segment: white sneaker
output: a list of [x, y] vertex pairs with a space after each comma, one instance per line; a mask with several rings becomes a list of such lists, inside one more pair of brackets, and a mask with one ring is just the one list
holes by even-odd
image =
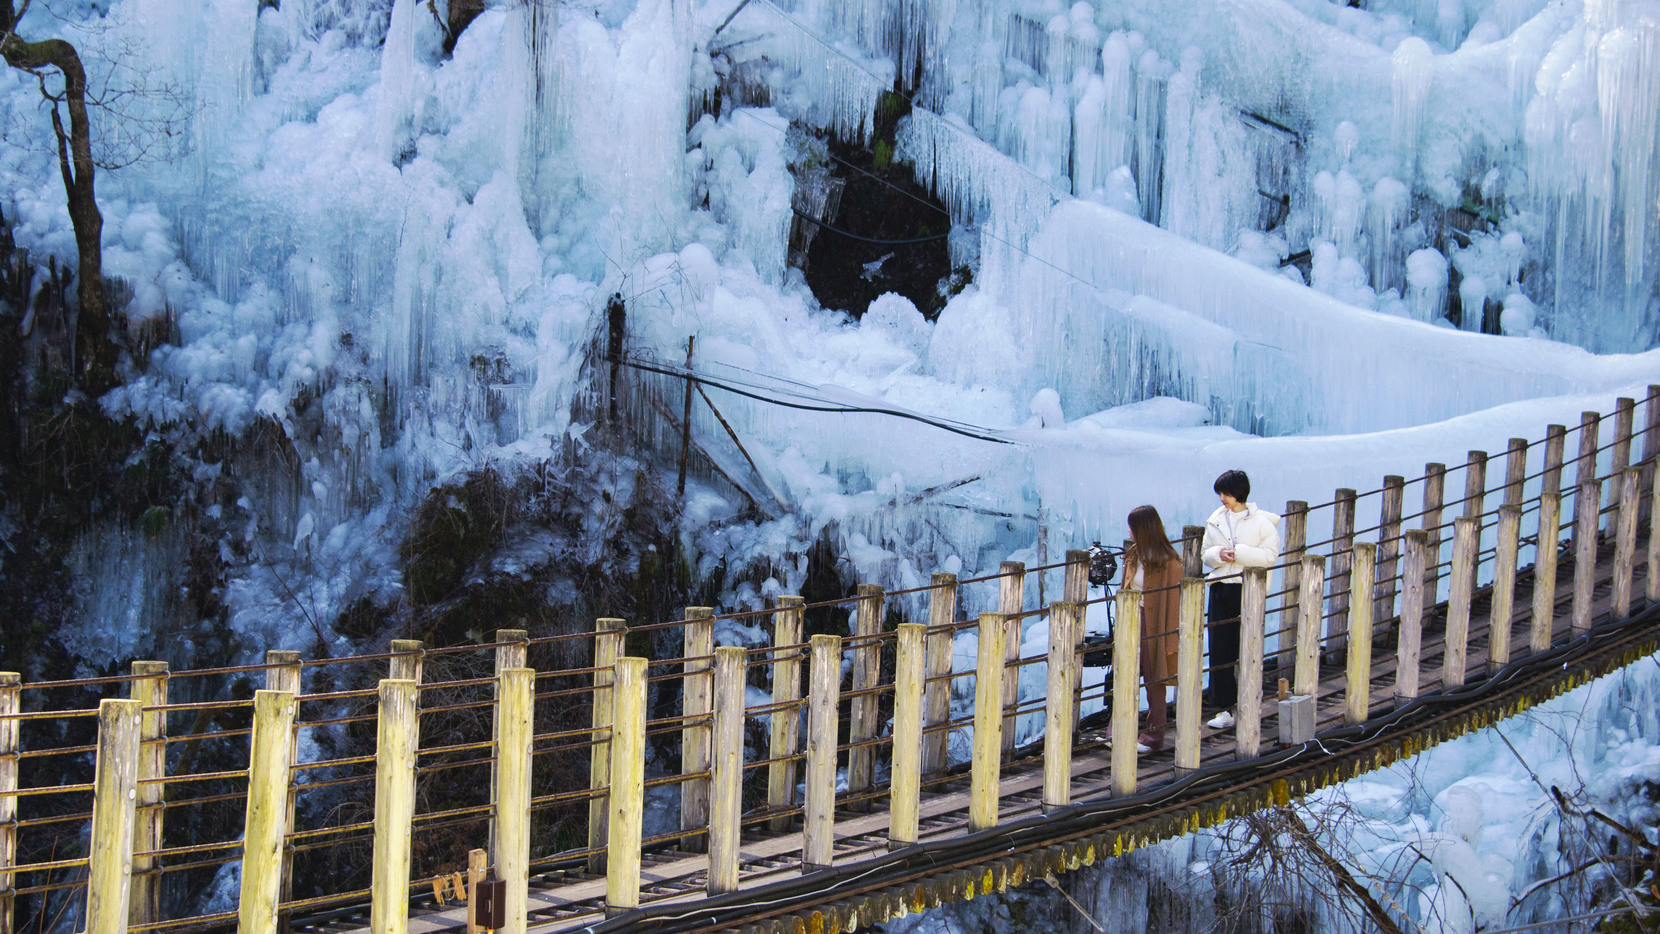
[[1235, 725], [1236, 720], [1233, 714], [1227, 710], [1223, 710], [1207, 722], [1207, 726], [1212, 729], [1219, 730], [1223, 730]]

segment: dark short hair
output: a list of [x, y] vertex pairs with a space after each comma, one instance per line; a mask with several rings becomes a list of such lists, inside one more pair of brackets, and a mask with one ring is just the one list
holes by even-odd
[[1216, 480], [1213, 488], [1216, 493], [1231, 495], [1236, 501], [1244, 502], [1250, 495], [1250, 482], [1246, 472], [1239, 470], [1228, 470], [1220, 475]]

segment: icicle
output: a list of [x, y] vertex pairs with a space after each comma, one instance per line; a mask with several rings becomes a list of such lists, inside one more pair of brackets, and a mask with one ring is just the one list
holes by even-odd
[[381, 58], [379, 94], [376, 112], [376, 143], [378, 156], [389, 161], [395, 161], [405, 146], [411, 127], [414, 105], [414, 58], [415, 0], [395, 0]]
[[1164, 126], [1165, 89], [1171, 70], [1169, 63], [1161, 61], [1155, 50], [1146, 50], [1141, 56], [1136, 66], [1135, 159], [1133, 166], [1137, 178], [1138, 192], [1145, 219], [1161, 217], [1162, 160], [1160, 156], [1160, 136]]
[[1334, 132], [1333, 138], [1335, 147], [1340, 163], [1347, 165], [1351, 160], [1359, 142], [1359, 130], [1353, 122], [1345, 120], [1338, 124]]
[[1416, 37], [1409, 37], [1401, 42], [1393, 54], [1392, 115], [1393, 143], [1404, 167], [1415, 172], [1421, 122], [1434, 71], [1434, 55], [1427, 43]]
[[1370, 253], [1369, 268], [1371, 286], [1378, 291], [1399, 288], [1401, 268], [1399, 254], [1399, 230], [1407, 218], [1410, 205], [1409, 192], [1405, 184], [1386, 176], [1378, 180], [1368, 201], [1367, 214]]
[[1468, 275], [1461, 280], [1459, 290], [1461, 306], [1461, 330], [1478, 333], [1482, 331], [1485, 303], [1488, 296], [1487, 282], [1480, 276]]
[[1413, 318], [1425, 322], [1433, 322], [1442, 315], [1445, 304], [1448, 282], [1448, 265], [1444, 256], [1432, 247], [1414, 251], [1406, 260], [1408, 290], [1407, 299]]

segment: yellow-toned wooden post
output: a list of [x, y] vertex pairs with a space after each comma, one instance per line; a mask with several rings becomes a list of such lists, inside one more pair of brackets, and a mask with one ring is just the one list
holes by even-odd
[[1620, 475], [1619, 507], [1615, 532], [1615, 550], [1613, 588], [1613, 613], [1615, 619], [1625, 619], [1631, 613], [1642, 468], [1626, 466]]
[[[1582, 491], [1584, 484], [1597, 478], [1598, 474], [1596, 465], [1599, 442], [1601, 416], [1599, 412], [1587, 411], [1581, 415], [1578, 457], [1575, 462], [1576, 469], [1575, 492]], [[1576, 495], [1572, 533], [1571, 548], [1576, 557], [1580, 552], [1582, 534], [1580, 518], [1585, 511]], [[1593, 513], [1600, 513], [1600, 498], [1601, 490], [1599, 485], [1598, 492], [1599, 499], [1594, 505]], [[1593, 529], [1600, 526], [1600, 514], [1593, 521]]]
[[1496, 670], [1509, 662], [1512, 649], [1512, 630], [1522, 508], [1519, 504], [1507, 504], [1500, 506], [1496, 539], [1495, 567], [1490, 610], [1489, 671]]
[[17, 803], [20, 721], [14, 718], [20, 711], [21, 675], [16, 672], [0, 672], [0, 934], [13, 934], [15, 899], [13, 894], [14, 878], [9, 869], [16, 864], [17, 839], [16, 834]]
[[1564, 463], [1567, 431], [1565, 425], [1547, 425], [1541, 480], [1542, 491], [1560, 492], [1562, 484], [1562, 471]]
[[683, 851], [706, 852], [708, 839], [703, 833], [708, 826], [711, 727], [708, 719], [712, 711], [713, 607], [687, 607], [685, 611], [683, 652], [685, 657], [682, 695], [681, 764], [681, 830], [691, 832], [678, 843]]
[[879, 726], [879, 698], [875, 692], [880, 682], [881, 645], [878, 638], [882, 630], [885, 602], [883, 590], [877, 585], [859, 585], [854, 623], [852, 655], [852, 697], [850, 709], [848, 771], [849, 809], [859, 811], [869, 810], [870, 802], [864, 795], [874, 784], [876, 748], [868, 742], [877, 738]]
[[165, 710], [148, 709], [166, 706], [168, 695], [168, 664], [163, 661], [132, 661], [131, 697], [147, 708], [142, 715], [134, 837], [133, 881], [129, 907], [129, 919], [134, 926], [159, 921], [161, 878], [156, 858], [140, 854], [161, 850], [163, 844], [164, 784], [166, 757], [167, 718]]
[[644, 768], [647, 680], [647, 663], [645, 658], [625, 656], [617, 659], [612, 680], [613, 714], [611, 753], [611, 790], [608, 811], [606, 914], [612, 916], [639, 907], [644, 793]]
[[391, 641], [388, 679], [393, 680], [410, 680], [419, 684], [422, 679], [424, 644], [421, 640], [397, 639]]
[[594, 794], [589, 801], [588, 846], [593, 851], [586, 860], [589, 873], [599, 874], [605, 871], [605, 850], [608, 840], [608, 788], [610, 780], [610, 732], [614, 716], [612, 685], [615, 663], [623, 654], [627, 622], [619, 618], [597, 618], [595, 624], [595, 636], [593, 652], [593, 690], [591, 706], [590, 789]]
[[[299, 764], [299, 745], [298, 741], [299, 721], [297, 700], [302, 691], [300, 652], [291, 650], [268, 650], [265, 655], [266, 673], [266, 689], [293, 694], [296, 699], [296, 708], [291, 730], [289, 784], [286, 791], [285, 827], [292, 829], [295, 823], [298, 790], [292, 779], [294, 766]], [[281, 851], [281, 882], [279, 904], [292, 901], [292, 855], [286, 844]], [[279, 910], [279, 930], [285, 932], [289, 929], [289, 910]]]
[[379, 682], [375, 793], [375, 825], [371, 879], [371, 904], [370, 929], [375, 934], [403, 934], [407, 929], [412, 825], [414, 813], [415, 763], [419, 741], [418, 682], [410, 679], [386, 679]]
[[833, 828], [836, 787], [838, 706], [840, 698], [842, 639], [835, 635], [817, 634], [810, 639], [810, 680], [808, 700], [808, 732], [806, 757], [805, 810], [803, 829], [802, 871], [806, 872], [830, 866], [833, 860], [834, 836]]
[[1294, 681], [1295, 694], [1313, 696], [1318, 692], [1323, 615], [1323, 600], [1326, 557], [1319, 555], [1304, 555], [1301, 562], [1301, 582], [1302, 592], [1299, 606], [1301, 617], [1298, 626], [1298, 637]]
[[924, 688], [924, 712], [923, 769], [926, 774], [936, 774], [948, 766], [949, 730], [946, 726], [950, 718], [950, 679], [954, 650], [954, 626], [957, 602], [957, 578], [956, 574], [934, 573], [931, 579], [929, 625], [927, 653], [927, 682]]
[[1330, 617], [1328, 625], [1328, 639], [1325, 651], [1334, 662], [1344, 656], [1348, 636], [1350, 609], [1355, 590], [1352, 563], [1357, 493], [1352, 489], [1343, 488], [1335, 492], [1333, 512], [1333, 538], [1329, 561]]
[[904, 623], [898, 626], [893, 724], [893, 749], [890, 786], [890, 848], [898, 848], [918, 841], [921, 771], [923, 684], [924, 680], [927, 628], [924, 624]]
[[494, 811], [496, 831], [493, 857], [498, 877], [505, 881], [505, 926], [499, 929], [506, 934], [524, 934], [528, 924], [528, 890], [530, 845], [532, 751], [535, 671], [527, 667], [503, 668], [497, 675], [496, 721], [498, 729], [496, 745], [497, 783]]
[[[1349, 640], [1346, 653], [1345, 708], [1345, 722], [1352, 725], [1364, 722], [1369, 715], [1372, 656], [1373, 605], [1369, 599], [1353, 602], [1351, 607]], [[1356, 542], [1353, 546], [1353, 560], [1352, 571], [1355, 580], [1372, 580], [1375, 569], [1377, 545], [1367, 542]]]
[[1137, 750], [1134, 738], [1137, 734], [1137, 718], [1139, 711], [1139, 656], [1141, 629], [1141, 592], [1125, 587], [1116, 594], [1116, 622], [1113, 644], [1113, 683], [1110, 701], [1110, 724], [1115, 741], [1111, 753], [1112, 779], [1115, 793], [1121, 795], [1134, 794], [1137, 782]]
[[[1181, 553], [1184, 577], [1203, 577], [1205, 571], [1202, 558], [1202, 544], [1205, 527], [1201, 525], [1184, 525], [1181, 544]], [[1087, 569], [1087, 551], [1085, 560]]]
[[1072, 697], [1077, 661], [1077, 646], [1083, 608], [1079, 603], [1061, 601], [1051, 605], [1045, 714], [1044, 771], [1043, 808], [1047, 810], [1070, 804], [1070, 778], [1075, 721]]
[[1405, 547], [1403, 592], [1398, 634], [1397, 663], [1395, 694], [1398, 699], [1406, 700], [1416, 698], [1419, 692], [1422, 623], [1428, 603], [1427, 588], [1427, 566], [1431, 558], [1431, 543], [1428, 533], [1423, 530], [1410, 530], [1404, 533]]
[[1396, 617], [1396, 596], [1399, 591], [1398, 578], [1402, 548], [1402, 522], [1404, 498], [1404, 477], [1390, 474], [1384, 478], [1381, 496], [1381, 514], [1378, 538], [1378, 561], [1374, 594], [1374, 627]]
[[1241, 648], [1238, 664], [1238, 688], [1236, 726], [1236, 751], [1239, 758], [1253, 758], [1259, 754], [1261, 738], [1261, 713], [1264, 661], [1264, 650], [1269, 572], [1263, 568], [1246, 568], [1243, 573], [1241, 597]]
[[1441, 545], [1445, 539], [1440, 529], [1443, 521], [1446, 466], [1439, 463], [1430, 463], [1425, 466], [1423, 512], [1420, 526], [1429, 536], [1429, 552], [1425, 568], [1425, 605], [1427, 609], [1437, 603], [1439, 599], [1440, 564]]
[[1575, 532], [1574, 541], [1575, 559], [1571, 617], [1572, 630], [1576, 635], [1589, 632], [1591, 627], [1602, 488], [1601, 480], [1593, 478], [1580, 483], [1575, 499]]
[[477, 886], [486, 880], [488, 869], [488, 857], [486, 851], [480, 847], [469, 851], [466, 878], [467, 887], [466, 934], [479, 934], [483, 930], [477, 922]]
[[1001, 735], [1003, 731], [1002, 684], [1007, 675], [1003, 643], [1007, 630], [1005, 614], [987, 612], [980, 615], [979, 622], [971, 777], [969, 826], [972, 832], [997, 826], [1001, 770]]
[[1530, 445], [1528, 440], [1523, 438], [1510, 438], [1507, 444], [1505, 482], [1503, 501], [1506, 505], [1521, 505], [1523, 500], [1526, 469], [1527, 453]]
[[[799, 750], [801, 717], [798, 705], [801, 699], [801, 643], [804, 599], [797, 595], [780, 595], [777, 600], [773, 616], [773, 643], [771, 685], [773, 710], [769, 722], [771, 762], [768, 767], [768, 807], [777, 810], [789, 809], [796, 804], [797, 762], [793, 760]], [[791, 817], [775, 817], [770, 822], [771, 829], [781, 832], [789, 829], [792, 823]]]
[[[1175, 767], [1178, 777], [1198, 769], [1200, 761], [1202, 674], [1204, 622], [1205, 581], [1198, 577], [1184, 577], [1179, 584], [1178, 660], [1176, 676], [1176, 728]], [[1165, 691], [1163, 685], [1148, 690]]]
[[1017, 666], [1021, 658], [1025, 578], [1025, 567], [1023, 563], [1005, 561], [1000, 564], [999, 601], [999, 612], [1005, 620], [1003, 643], [1007, 669], [1002, 676], [1002, 707], [1004, 711], [1004, 721], [1001, 727], [1001, 753], [1005, 760], [1013, 757], [1017, 735], [1016, 711], [1018, 707], [1021, 669]]
[[141, 701], [133, 700], [103, 699], [98, 707], [98, 731], [86, 898], [85, 934], [124, 934], [128, 928], [141, 726]]
[[[1078, 651], [1083, 641], [1089, 591], [1089, 551], [1080, 549], [1074, 549], [1066, 551], [1066, 566], [1063, 589], [1063, 600], [1077, 607], [1071, 634], [1073, 639], [1071, 675], [1072, 681], [1069, 690], [1071, 699], [1069, 721], [1073, 729], [1080, 720], [1083, 667]], [[1055, 695], [1051, 692], [1049, 704], [1055, 703]]]
[[1450, 585], [1443, 660], [1442, 681], [1444, 687], [1459, 687], [1465, 683], [1467, 662], [1468, 639], [1480, 534], [1479, 518], [1459, 517], [1454, 520], [1454, 543], [1450, 575]]
[[284, 837], [291, 829], [287, 814], [297, 703], [293, 693], [260, 689], [255, 694], [245, 818], [238, 923], [238, 934], [274, 934], [278, 926], [284, 862]]
[[744, 745], [746, 650], [735, 645], [715, 648], [714, 669], [714, 704], [709, 861], [706, 890], [711, 895], [737, 891], [739, 882]]
[[1277, 669], [1283, 673], [1293, 668], [1296, 652], [1297, 638], [1296, 631], [1301, 618], [1298, 609], [1302, 597], [1301, 576], [1301, 561], [1306, 545], [1307, 503], [1303, 501], [1288, 501], [1283, 519], [1285, 531], [1281, 561], [1287, 564], [1281, 618], [1284, 622], [1282, 629], [1289, 627], [1290, 632], [1281, 631], [1277, 636]]
[[1649, 518], [1649, 532], [1645, 560], [1645, 597], [1650, 604], [1660, 601], [1660, 471], [1654, 461], [1650, 461], [1647, 469], [1651, 484]]
[[1538, 514], [1538, 531], [1534, 578], [1530, 648], [1535, 653], [1547, 650], [1552, 642], [1557, 584], [1558, 549], [1560, 534], [1561, 494], [1548, 490], [1541, 492]]

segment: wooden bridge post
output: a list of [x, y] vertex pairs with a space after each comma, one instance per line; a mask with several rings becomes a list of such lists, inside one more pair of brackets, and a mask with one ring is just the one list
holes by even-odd
[[1441, 546], [1444, 540], [1441, 530], [1443, 515], [1446, 467], [1439, 463], [1430, 463], [1425, 465], [1423, 511], [1420, 526], [1428, 535], [1430, 551], [1425, 569], [1425, 608], [1426, 612], [1439, 601], [1440, 560]]
[[0, 934], [14, 934], [13, 920], [15, 908], [14, 874], [8, 870], [16, 864], [17, 836], [17, 792], [19, 785], [20, 721], [14, 718], [20, 712], [21, 674], [16, 672], [0, 672]]
[[1623, 397], [1617, 399], [1614, 415], [1615, 423], [1613, 444], [1611, 450], [1611, 463], [1610, 476], [1620, 475], [1631, 463], [1635, 410], [1635, 399]]
[[[1576, 461], [1577, 473], [1575, 483], [1575, 491], [1581, 490], [1585, 483], [1598, 477], [1596, 467], [1601, 417], [1599, 412], [1587, 411], [1581, 413], [1579, 452]], [[1576, 494], [1571, 546], [1574, 555], [1579, 555], [1581, 536], [1581, 507]], [[1598, 516], [1592, 528], [1600, 527], [1600, 516]], [[1593, 512], [1600, 512], [1600, 498]]]
[[916, 843], [918, 839], [921, 775], [923, 685], [926, 669], [927, 626], [919, 623], [902, 623], [898, 625], [894, 697], [893, 746], [890, 785], [890, 815], [889, 846], [894, 849]]
[[84, 934], [124, 934], [128, 929], [136, 808], [138, 764], [140, 748], [142, 702], [137, 700], [104, 699], [99, 702], [97, 745], [90, 836]]
[[1575, 523], [1574, 547], [1575, 559], [1571, 625], [1573, 633], [1577, 635], [1589, 632], [1592, 620], [1593, 590], [1595, 584], [1602, 487], [1601, 479], [1593, 478], [1580, 483], [1575, 499], [1574, 519]]
[[387, 678], [379, 683], [378, 698], [373, 859], [372, 865], [370, 929], [377, 934], [404, 934], [407, 928], [411, 855], [411, 829], [414, 815], [415, 771], [419, 724], [418, 697], [419, 681]]
[[1137, 719], [1139, 711], [1139, 659], [1141, 606], [1142, 592], [1129, 588], [1121, 588], [1116, 595], [1116, 623], [1113, 641], [1113, 682], [1110, 703], [1110, 726], [1115, 740], [1111, 752], [1112, 778], [1115, 793], [1122, 796], [1134, 794], [1137, 784], [1137, 752], [1135, 739], [1138, 729]]
[[1242, 579], [1241, 649], [1238, 664], [1238, 688], [1236, 730], [1236, 747], [1238, 758], [1253, 758], [1260, 753], [1262, 688], [1264, 661], [1264, 640], [1269, 573], [1265, 568], [1246, 568]]
[[[1345, 722], [1350, 725], [1362, 723], [1369, 717], [1370, 685], [1372, 666], [1372, 601], [1361, 600], [1354, 603], [1351, 610], [1345, 685]], [[1352, 572], [1355, 580], [1371, 580], [1375, 571], [1377, 545], [1358, 541], [1354, 544]]]
[[238, 926], [238, 934], [276, 934], [284, 871], [284, 837], [292, 828], [288, 813], [288, 795], [293, 757], [296, 699], [293, 693], [260, 689], [255, 694], [244, 830]]
[[1282, 674], [1294, 666], [1296, 646], [1296, 633], [1299, 617], [1299, 604], [1301, 597], [1301, 558], [1306, 546], [1307, 502], [1293, 500], [1287, 502], [1284, 518], [1285, 530], [1281, 560], [1286, 564], [1281, 616], [1281, 631], [1276, 638], [1276, 667]]
[[[1081, 718], [1082, 686], [1083, 669], [1078, 652], [1084, 638], [1089, 596], [1089, 552], [1081, 549], [1068, 550], [1066, 555], [1067, 565], [1063, 590], [1063, 600], [1075, 605], [1076, 615], [1071, 632], [1073, 640], [1070, 695], [1070, 722], [1074, 729]], [[1050, 693], [1051, 705], [1056, 695]]]
[[606, 915], [614, 916], [639, 906], [640, 867], [644, 796], [644, 765], [647, 685], [647, 660], [639, 657], [623, 656], [616, 661], [612, 682], [613, 714], [610, 748], [611, 789], [608, 805], [607, 867], [606, 878]]
[[[493, 640], [497, 643], [494, 659], [494, 675], [497, 681], [491, 686], [492, 696], [498, 703], [493, 704], [491, 709], [492, 727], [491, 739], [499, 745], [502, 739], [500, 696], [501, 675], [503, 671], [526, 666], [528, 634], [525, 630], [513, 629], [496, 629]], [[494, 854], [499, 850], [497, 843], [498, 826], [495, 811], [491, 810], [488, 821], [486, 839], [489, 853]], [[490, 764], [489, 778], [490, 784], [490, 801], [494, 803], [500, 800], [498, 776], [499, 762], [494, 757]], [[416, 680], [420, 681], [420, 671], [417, 667], [411, 676]]]
[[[1652, 475], [1656, 470], [1657, 459], [1660, 459], [1660, 385], [1649, 385], [1644, 405], [1644, 419], [1641, 464], [1645, 472], [1641, 484], [1644, 489], [1648, 488], [1652, 480]], [[1647, 517], [1657, 503], [1651, 500], [1639, 511], [1639, 524]], [[1651, 570], [1647, 576], [1652, 580], [1656, 574]]]
[[1507, 448], [1505, 482], [1503, 501], [1505, 505], [1520, 505], [1523, 501], [1526, 473], [1527, 453], [1530, 445], [1528, 440], [1523, 438], [1510, 438]]
[[1549, 649], [1552, 641], [1557, 581], [1558, 550], [1560, 534], [1561, 494], [1552, 490], [1541, 491], [1538, 515], [1538, 531], [1534, 578], [1530, 647], [1535, 654]]
[[392, 680], [408, 680], [421, 683], [423, 666], [424, 644], [421, 640], [395, 639], [390, 642], [391, 657], [388, 662], [389, 669], [388, 678]]
[[1625, 467], [1620, 475], [1619, 509], [1616, 526], [1613, 589], [1613, 614], [1615, 619], [1625, 619], [1631, 613], [1642, 469], [1638, 467]]
[[1480, 579], [1479, 568], [1481, 561], [1479, 545], [1481, 541], [1485, 510], [1488, 455], [1485, 451], [1469, 451], [1466, 467], [1465, 495], [1462, 516], [1476, 520], [1476, 537], [1477, 545], [1472, 573], [1472, 584]]
[[[614, 667], [624, 648], [626, 621], [619, 618], [596, 618], [593, 653], [593, 691], [591, 705], [590, 790], [587, 844], [591, 852], [586, 861], [588, 872], [598, 874], [606, 871], [605, 849], [608, 839], [608, 789], [610, 782], [610, 744], [614, 713], [613, 683]], [[508, 668], [498, 667], [498, 678]], [[492, 801], [499, 800], [499, 795], [492, 794]]]
[[849, 731], [849, 754], [847, 776], [849, 799], [846, 806], [855, 811], [869, 811], [872, 802], [864, 794], [873, 788], [877, 750], [871, 743], [879, 734], [879, 697], [875, 692], [880, 684], [882, 646], [879, 637], [883, 628], [886, 595], [880, 586], [865, 584], [857, 588], [858, 597], [854, 619], [851, 686], [854, 693], [851, 703]]
[[[293, 767], [299, 764], [299, 733], [298, 698], [302, 691], [300, 652], [292, 650], [268, 650], [265, 655], [266, 671], [266, 689], [293, 694], [296, 699], [296, 709], [291, 727], [289, 771], [290, 780], [286, 792], [285, 827], [292, 829], [295, 825], [298, 787], [292, 781]], [[281, 851], [281, 881], [279, 903], [292, 901], [292, 855], [286, 844]], [[289, 910], [279, 910], [279, 930], [285, 932], [289, 929]]]
[[1001, 704], [1004, 711], [1004, 721], [1001, 728], [1001, 754], [1005, 760], [1012, 758], [1017, 737], [1017, 711], [1019, 700], [1021, 670], [1019, 666], [1023, 641], [1025, 565], [1018, 562], [1002, 562], [1000, 566], [999, 599], [999, 612], [1006, 622], [1003, 640], [1006, 668], [1002, 678], [1002, 695]]
[[1301, 588], [1297, 651], [1294, 672], [1294, 694], [1315, 697], [1318, 693], [1324, 608], [1323, 597], [1325, 585], [1326, 556], [1309, 554], [1303, 556], [1300, 563]]
[[838, 635], [818, 634], [810, 639], [810, 676], [805, 793], [805, 813], [803, 828], [802, 872], [832, 866], [834, 841], [834, 817], [837, 765], [837, 735], [842, 653], [842, 640]]
[[1075, 724], [1075, 708], [1072, 700], [1077, 668], [1077, 648], [1082, 622], [1083, 606], [1079, 603], [1064, 601], [1051, 604], [1045, 714], [1043, 807], [1045, 812], [1070, 804], [1070, 775]]
[[707, 852], [707, 838], [703, 833], [709, 825], [709, 783], [712, 698], [711, 672], [713, 649], [713, 607], [688, 607], [684, 610], [683, 645], [684, 663], [682, 685], [681, 770], [682, 775], [680, 828], [689, 834], [680, 838], [679, 847], [686, 852]]
[[1427, 603], [1426, 576], [1431, 554], [1431, 543], [1427, 530], [1409, 530], [1404, 533], [1405, 545], [1403, 593], [1398, 635], [1396, 683], [1396, 698], [1406, 700], [1417, 697], [1419, 692], [1421, 640], [1422, 623]]
[[[801, 699], [801, 652], [797, 647], [801, 642], [805, 599], [796, 595], [781, 595], [777, 599], [773, 615], [773, 644], [771, 681], [773, 710], [769, 720], [769, 758], [774, 760], [768, 765], [768, 808], [780, 811], [794, 807], [798, 767], [794, 758], [799, 750], [801, 717], [798, 706]], [[786, 832], [794, 822], [790, 816], [773, 817], [769, 825], [773, 831]]]
[[[167, 720], [166, 711], [150, 709], [142, 713], [134, 837], [133, 880], [129, 909], [130, 922], [137, 926], [159, 920], [161, 877], [156, 858], [139, 854], [157, 851], [163, 847], [164, 784], [157, 780], [165, 777]], [[163, 661], [132, 661], [131, 697], [145, 708], [165, 707], [168, 701], [168, 664]]]
[[[1178, 661], [1176, 675], [1176, 728], [1175, 769], [1178, 777], [1196, 770], [1200, 763], [1201, 720], [1205, 584], [1203, 577], [1182, 577], [1179, 593], [1178, 642]], [[1148, 690], [1164, 691], [1166, 687], [1159, 685]]]
[[1541, 481], [1542, 491], [1560, 492], [1562, 470], [1564, 463], [1567, 428], [1564, 425], [1548, 425], [1545, 441], [1545, 450]]
[[1333, 535], [1329, 565], [1331, 582], [1329, 636], [1326, 654], [1335, 663], [1344, 657], [1350, 624], [1352, 596], [1355, 590], [1352, 568], [1357, 493], [1354, 489], [1337, 489], [1334, 500]]
[[527, 667], [511, 667], [498, 672], [496, 688], [496, 718], [498, 729], [496, 746], [497, 776], [493, 813], [496, 829], [493, 858], [498, 878], [505, 881], [505, 926], [499, 929], [504, 934], [524, 934], [528, 924], [528, 896], [535, 671]]
[[1203, 539], [1205, 527], [1201, 525], [1183, 525], [1181, 548], [1184, 577], [1204, 577], [1203, 557]]
[[980, 613], [978, 632], [978, 645], [972, 753], [969, 828], [974, 831], [995, 827], [998, 821], [1003, 720], [1003, 684], [1007, 677], [1004, 642], [1009, 622], [1003, 613]]
[[1660, 471], [1657, 467], [1656, 462], [1651, 460], [1646, 468], [1650, 486], [1649, 533], [1646, 552], [1645, 575], [1645, 595], [1648, 603], [1660, 602]]
[[1479, 550], [1480, 520], [1474, 517], [1461, 516], [1454, 520], [1454, 537], [1443, 661], [1442, 681], [1444, 687], [1459, 687], [1465, 683], [1470, 619]]
[[1495, 671], [1510, 661], [1522, 506], [1508, 503], [1499, 509], [1494, 578], [1491, 602], [1488, 670]]
[[[924, 707], [925, 731], [923, 742], [923, 770], [931, 775], [944, 770], [948, 765], [951, 676], [954, 650], [954, 625], [957, 602], [957, 578], [956, 574], [934, 573], [931, 579], [929, 629], [927, 644], [927, 682], [924, 688]], [[1069, 566], [1067, 579], [1070, 586], [1071, 570]]]
[[746, 676], [747, 650], [738, 646], [723, 646], [715, 649], [714, 670], [714, 741], [709, 853], [709, 869], [706, 882], [707, 894], [714, 895], [736, 891], [739, 885], [741, 827], [742, 823], [742, 786], [744, 773]]
[[1390, 474], [1384, 478], [1381, 496], [1381, 513], [1378, 537], [1378, 561], [1374, 594], [1374, 627], [1396, 617], [1396, 595], [1398, 591], [1397, 577], [1400, 570], [1400, 557], [1402, 550], [1401, 530], [1404, 495], [1404, 477]]

